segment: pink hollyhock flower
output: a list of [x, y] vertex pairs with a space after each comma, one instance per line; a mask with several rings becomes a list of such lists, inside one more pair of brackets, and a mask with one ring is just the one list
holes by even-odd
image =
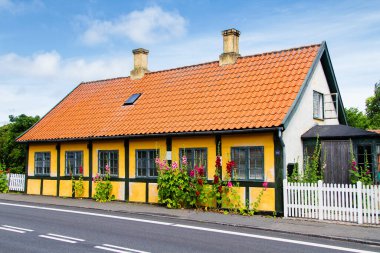
[[158, 164], [162, 163], [161, 162], [159, 158], [160, 157], [156, 157], [155, 159], [155, 163]]
[[366, 172], [367, 175], [371, 173], [368, 169]]
[[356, 166], [356, 162], [354, 161], [352, 161], [352, 166]]
[[172, 166], [173, 169], [177, 169], [178, 167], [178, 163], [175, 161], [173, 161]]
[[228, 187], [231, 188], [233, 186], [231, 181], [230, 180], [227, 184]]
[[355, 167], [351, 168], [355, 171], [357, 171], [357, 168]]
[[190, 172], [190, 177], [194, 177], [195, 172], [196, 171], [192, 170]]
[[205, 175], [204, 174], [204, 170], [203, 166], [199, 166], [201, 167], [196, 167], [197, 173], [201, 176]]
[[106, 173], [110, 173], [110, 168], [108, 164], [106, 164], [105, 169]]
[[268, 182], [263, 182], [263, 185], [265, 192], [268, 186]]
[[184, 154], [184, 156], [182, 156], [182, 163], [183, 165], [187, 165], [187, 158]]

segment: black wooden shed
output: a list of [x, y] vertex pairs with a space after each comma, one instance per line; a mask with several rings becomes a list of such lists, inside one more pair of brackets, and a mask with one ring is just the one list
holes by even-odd
[[350, 160], [351, 155], [350, 152], [350, 145], [352, 145], [356, 161], [359, 166], [363, 167], [366, 155], [372, 175], [376, 183], [380, 183], [380, 134], [344, 125], [316, 125], [310, 129], [301, 136], [303, 142], [304, 152], [310, 153], [314, 150], [317, 138], [320, 140], [322, 147], [321, 157], [326, 157], [326, 166], [324, 169], [324, 181], [327, 183], [341, 183], [345, 184], [350, 183], [349, 176], [349, 171], [351, 167]]

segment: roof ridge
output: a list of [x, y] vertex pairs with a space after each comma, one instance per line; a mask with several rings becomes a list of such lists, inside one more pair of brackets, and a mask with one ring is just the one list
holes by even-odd
[[[319, 46], [321, 46], [323, 42], [319, 43], [311, 44], [305, 46], [293, 47], [285, 49], [280, 50], [276, 50], [260, 53], [249, 55], [239, 57], [238, 59], [243, 59], [248, 58], [257, 57], [265, 55], [273, 54], [290, 51], [297, 50]], [[154, 71], [145, 73], [146, 75], [150, 75], [158, 73], [173, 71], [183, 69], [189, 68], [206, 65], [215, 63], [219, 62], [218, 60], [214, 60], [214, 61], [205, 62], [191, 65], [188, 65], [166, 69]], [[83, 82], [79, 83], [81, 84], [89, 84], [115, 80], [120, 79], [127, 79], [131, 77], [129, 76], [123, 76], [125, 77], [121, 77], [107, 78], [98, 80]]]

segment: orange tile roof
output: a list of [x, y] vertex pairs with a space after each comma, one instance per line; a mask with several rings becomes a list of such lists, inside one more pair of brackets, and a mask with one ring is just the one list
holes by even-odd
[[[36, 141], [138, 135], [177, 133], [184, 132], [263, 128], [280, 126], [294, 101], [316, 57], [321, 45], [313, 45], [298, 48], [243, 57], [239, 58], [235, 64], [223, 66], [219, 66], [218, 61], [196, 65], [148, 73], [141, 80], [132, 80], [128, 77], [82, 83], [76, 88], [33, 127], [17, 140], [20, 141]], [[124, 101], [133, 93], [143, 93], [134, 105], [123, 106]]]

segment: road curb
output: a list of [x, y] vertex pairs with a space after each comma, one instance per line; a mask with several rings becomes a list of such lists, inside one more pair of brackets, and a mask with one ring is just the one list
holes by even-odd
[[78, 208], [101, 211], [106, 211], [116, 213], [128, 214], [144, 216], [149, 217], [156, 217], [169, 219], [174, 220], [179, 220], [195, 222], [206, 224], [210, 224], [227, 226], [232, 227], [243, 228], [255, 230], [260, 230], [264, 231], [280, 233], [285, 234], [299, 235], [303, 236], [310, 237], [325, 239], [329, 239], [341, 241], [357, 243], [375, 246], [380, 246], [380, 241], [365, 240], [354, 238], [348, 238], [336, 236], [322, 235], [307, 233], [307, 234], [299, 232], [268, 228], [264, 227], [256, 226], [245, 225], [233, 223], [222, 222], [206, 220], [199, 220], [190, 218], [186, 218], [178, 216], [173, 217], [173, 216], [157, 214], [141, 212], [136, 212], [119, 210], [101, 209], [103, 208], [88, 207], [69, 205], [58, 204], [46, 203], [39, 203], [23, 200], [12, 200], [0, 199], [2, 201], [9, 202], [13, 202], [33, 204], [41, 204], [55, 207]]

